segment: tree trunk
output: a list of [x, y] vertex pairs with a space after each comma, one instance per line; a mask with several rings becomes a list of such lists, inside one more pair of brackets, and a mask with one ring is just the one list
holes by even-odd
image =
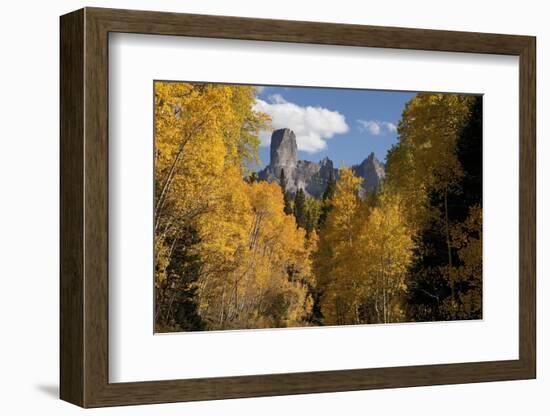
[[197, 134], [198, 131], [203, 127], [206, 122], [207, 118], [210, 113], [215, 107], [213, 107], [206, 113], [204, 120], [198, 124], [182, 141], [179, 147], [175, 158], [173, 162], [161, 188], [161, 192], [157, 201], [155, 205], [155, 230], [157, 229], [159, 222], [160, 216], [166, 197], [174, 176], [177, 165], [181, 159], [185, 146], [193, 135]]
[[224, 305], [225, 299], [226, 283], [224, 283], [224, 286], [222, 292], [220, 316], [220, 329], [223, 329], [224, 317]]
[[454, 279], [452, 275], [452, 266], [453, 268], [452, 259], [451, 242], [450, 238], [448, 206], [448, 191], [445, 187], [444, 198], [445, 222], [445, 228], [447, 249], [448, 261], [448, 276], [451, 289], [452, 308], [454, 311], [455, 305], [455, 284]]
[[387, 297], [386, 282], [386, 278], [384, 275], [383, 280], [383, 313], [384, 323], [387, 323]]
[[173, 179], [176, 167], [182, 157], [185, 146], [189, 139], [185, 139], [180, 146], [173, 162], [162, 186], [161, 192], [155, 206], [155, 230], [157, 230], [159, 222], [160, 217], [160, 213], [164, 205], [164, 203], [168, 191]]

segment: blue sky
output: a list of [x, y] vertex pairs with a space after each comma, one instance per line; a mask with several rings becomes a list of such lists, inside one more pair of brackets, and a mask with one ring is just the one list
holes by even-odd
[[[327, 156], [334, 162], [337, 167], [343, 163], [349, 166], [360, 162], [372, 152], [384, 163], [387, 151], [397, 140], [396, 127], [400, 119], [405, 103], [416, 94], [409, 92], [404, 92], [326, 88], [282, 87], [260, 87], [257, 97], [256, 109], [266, 112], [272, 116], [274, 128], [289, 127], [296, 132], [300, 159], [318, 161]], [[263, 168], [269, 161], [269, 150], [270, 132], [263, 132], [260, 153]]]

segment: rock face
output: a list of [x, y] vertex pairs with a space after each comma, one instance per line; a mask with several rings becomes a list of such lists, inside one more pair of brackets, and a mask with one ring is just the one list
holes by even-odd
[[367, 190], [372, 191], [377, 189], [380, 185], [382, 181], [385, 177], [385, 169], [383, 164], [375, 157], [374, 153], [371, 152], [370, 154], [361, 164], [352, 166], [352, 169], [356, 176], [364, 178], [362, 186]]
[[[259, 174], [260, 180], [278, 181], [283, 170], [286, 180], [286, 187], [288, 192], [295, 194], [301, 187], [309, 196], [320, 198], [326, 188], [332, 172], [333, 177], [337, 179], [339, 175], [338, 169], [334, 169], [333, 162], [328, 158], [324, 158], [319, 163], [297, 159], [297, 147], [295, 133], [287, 128], [274, 131], [271, 138], [270, 163]], [[384, 166], [372, 153], [361, 164], [352, 166], [354, 173], [364, 179], [363, 184], [364, 189], [371, 192], [378, 188], [385, 175]]]
[[270, 165], [275, 168], [284, 169], [292, 170], [296, 167], [297, 161], [297, 146], [295, 134], [292, 130], [286, 128], [284, 129], [275, 130], [272, 134], [270, 152]]

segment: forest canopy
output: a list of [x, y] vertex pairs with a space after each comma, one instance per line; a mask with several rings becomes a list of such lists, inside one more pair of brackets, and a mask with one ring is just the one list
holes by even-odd
[[260, 132], [271, 128], [270, 116], [255, 110], [256, 87], [250, 86], [172, 82], [156, 82], [154, 95], [155, 137], [154, 254], [155, 270], [155, 332], [162, 332], [433, 321], [481, 318], [482, 314], [482, 175], [482, 97], [453, 94], [416, 94], [405, 106], [398, 128], [398, 140], [386, 156], [386, 178], [375, 192], [364, 192], [362, 181], [350, 167], [342, 166], [337, 177], [331, 176], [320, 198], [309, 197], [302, 189], [289, 193], [284, 169], [275, 181], [260, 180], [250, 166], [259, 161]]

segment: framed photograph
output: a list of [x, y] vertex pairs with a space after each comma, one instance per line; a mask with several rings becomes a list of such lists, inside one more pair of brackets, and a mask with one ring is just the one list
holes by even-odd
[[85, 407], [92, 407], [526, 379], [536, 378], [535, 237], [535, 37], [91, 8], [84, 8], [61, 17], [61, 265], [60, 346], [61, 399]]

